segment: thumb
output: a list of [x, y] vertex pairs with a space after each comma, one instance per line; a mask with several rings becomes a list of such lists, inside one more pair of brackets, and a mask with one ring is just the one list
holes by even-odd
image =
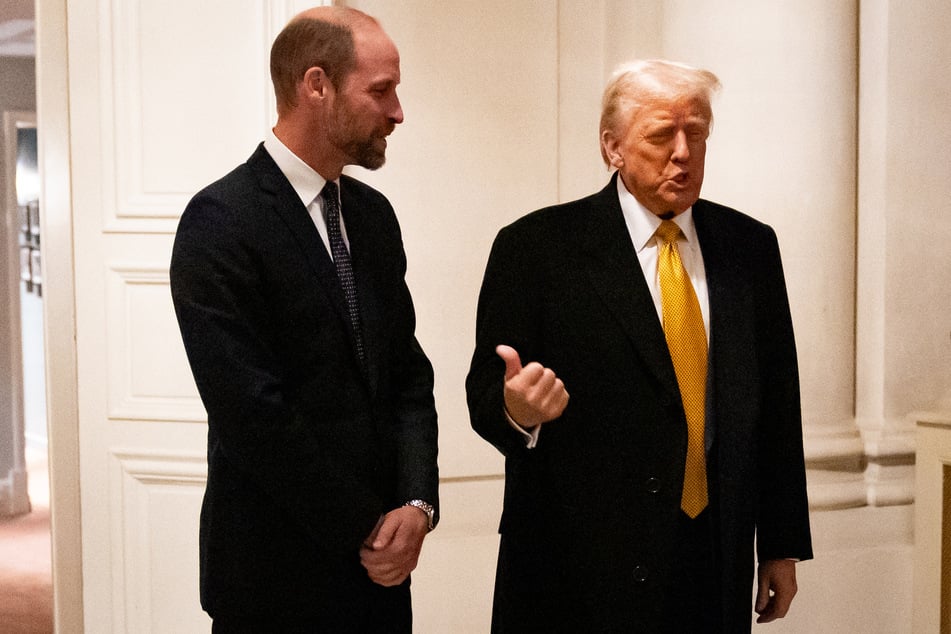
[[498, 356], [504, 360], [506, 368], [505, 371], [505, 380], [509, 380], [518, 374], [522, 370], [522, 366], [519, 355], [515, 349], [506, 345], [500, 345], [495, 349]]

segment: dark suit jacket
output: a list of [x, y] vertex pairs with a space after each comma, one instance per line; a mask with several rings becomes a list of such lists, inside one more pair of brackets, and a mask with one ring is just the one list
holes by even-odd
[[388, 591], [370, 582], [358, 559], [358, 549], [382, 514], [415, 497], [437, 504], [436, 428], [432, 368], [414, 336], [415, 313], [404, 279], [406, 264], [398, 222], [388, 201], [378, 192], [351, 178], [341, 176], [341, 198], [361, 305], [366, 357], [365, 369], [356, 356], [345, 300], [331, 259], [305, 207], [262, 144], [246, 163], [197, 194], [185, 209], [176, 235], [170, 270], [172, 294], [187, 354], [208, 418], [208, 480], [200, 519], [201, 603], [210, 614], [292, 614], [326, 623], [330, 615], [351, 609], [367, 613], [390, 600], [401, 609], [409, 607], [408, 585]]
[[[678, 521], [686, 443], [686, 422], [673, 368], [660, 323], [624, 221], [616, 191], [615, 176], [604, 190], [587, 198], [534, 212], [500, 231], [491, 252], [479, 300], [476, 347], [466, 384], [472, 427], [506, 456], [506, 481], [494, 618], [498, 631], [662, 632], [665, 600]], [[771, 228], [731, 209], [701, 199], [692, 211], [706, 268], [711, 316], [711, 395], [708, 416], [714, 419], [716, 435], [710, 458], [712, 513], [718, 539], [725, 631], [750, 631], [754, 531], [759, 558], [811, 558], [795, 346], [777, 240]], [[571, 399], [562, 417], [543, 426], [537, 447], [530, 450], [503, 417], [503, 363], [493, 351], [497, 344], [513, 345], [525, 363], [536, 361], [554, 370], [563, 380]]]

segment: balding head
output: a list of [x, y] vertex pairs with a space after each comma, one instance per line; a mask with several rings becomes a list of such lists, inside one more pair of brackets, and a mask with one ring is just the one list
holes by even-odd
[[354, 33], [364, 29], [380, 28], [378, 22], [372, 17], [355, 9], [331, 6], [321, 6], [304, 11], [294, 17], [276, 38], [271, 48], [270, 71], [277, 101], [278, 112], [282, 113], [297, 104], [296, 92], [298, 83], [302, 81], [307, 70], [313, 67], [320, 67], [334, 86], [339, 88], [343, 80], [355, 67], [356, 61]]

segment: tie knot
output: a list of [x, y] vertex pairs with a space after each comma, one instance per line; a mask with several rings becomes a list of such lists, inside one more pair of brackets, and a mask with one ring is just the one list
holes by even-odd
[[328, 180], [325, 184], [324, 188], [321, 191], [321, 195], [325, 202], [331, 201], [334, 203], [339, 203], [338, 191], [338, 187], [336, 183]]
[[671, 243], [675, 242], [681, 233], [681, 229], [677, 224], [670, 220], [663, 220], [661, 224], [655, 232], [655, 235], [659, 237], [664, 243]]

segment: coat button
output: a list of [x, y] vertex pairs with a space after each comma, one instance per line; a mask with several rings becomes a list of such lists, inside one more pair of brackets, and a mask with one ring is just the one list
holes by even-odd
[[655, 494], [659, 492], [661, 488], [661, 484], [660, 479], [653, 477], [647, 479], [646, 484], [646, 490], [650, 493]]
[[641, 583], [645, 582], [648, 577], [648, 570], [646, 566], [640, 565], [636, 565], [633, 571], [633, 577], [636, 582]]

